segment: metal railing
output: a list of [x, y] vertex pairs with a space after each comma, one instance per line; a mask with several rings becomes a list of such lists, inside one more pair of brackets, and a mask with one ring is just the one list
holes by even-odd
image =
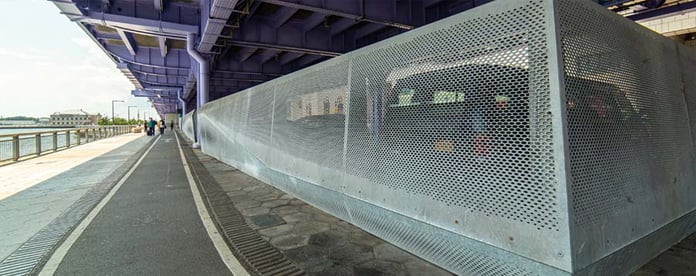
[[0, 166], [59, 151], [91, 142], [132, 132], [131, 130], [137, 126], [102, 126], [104, 127], [83, 128], [22, 133], [0, 135]]

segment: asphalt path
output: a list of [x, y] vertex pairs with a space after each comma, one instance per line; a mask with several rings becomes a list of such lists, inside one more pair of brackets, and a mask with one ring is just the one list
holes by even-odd
[[71, 247], [56, 270], [54, 275], [231, 275], [212, 243], [201, 221], [186, 177], [174, 135], [168, 130], [144, 158], [140, 164], [87, 227]]

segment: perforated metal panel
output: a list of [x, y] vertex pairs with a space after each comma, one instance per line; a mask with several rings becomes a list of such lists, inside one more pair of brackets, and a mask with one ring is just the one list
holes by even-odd
[[565, 78], [565, 91], [567, 113], [572, 205], [574, 214], [576, 254], [576, 267], [581, 268], [615, 252], [635, 240], [649, 234], [694, 209], [696, 205], [693, 147], [682, 84], [680, 57], [675, 42], [651, 32], [634, 23], [584, 1], [560, 1], [559, 15]]
[[183, 116], [182, 121], [181, 127], [183, 132], [187, 137], [188, 138], [193, 141], [195, 140], [195, 132], [194, 128], [193, 119], [194, 112], [193, 111], [186, 114]]
[[[511, 258], [498, 247], [559, 268], [569, 268], [568, 232], [561, 222], [552, 138], [548, 48], [549, 2], [535, 0], [487, 4], [474, 12], [464, 13], [205, 105], [199, 117], [202, 129], [202, 147], [205, 152], [345, 219], [457, 272], [516, 275], [529, 272], [518, 258]], [[429, 238], [415, 245], [406, 238], [433, 231], [461, 238], [441, 240]], [[391, 216], [376, 214], [391, 211], [398, 217], [410, 218], [408, 230], [393, 229], [401, 224], [390, 223]], [[490, 251], [468, 249], [464, 239], [492, 245]], [[324, 204], [329, 193], [336, 193], [336, 199]], [[439, 248], [442, 242], [451, 244], [452, 248]], [[355, 202], [364, 202], [368, 208]]]
[[[683, 68], [696, 68], [694, 61], [680, 64], [676, 44], [653, 34], [591, 2], [582, 0], [523, 0], [493, 2], [210, 103], [200, 110], [203, 151], [345, 220], [458, 274], [493, 275], [560, 274], [596, 271], [625, 274], [682, 234], [692, 225], [686, 218], [660, 234], [626, 246], [693, 210], [696, 197], [693, 142], [681, 85]], [[657, 244], [638, 254], [627, 255], [646, 244]], [[696, 93], [694, 83], [687, 83], [687, 92]], [[627, 264], [612, 266], [623, 259]]]

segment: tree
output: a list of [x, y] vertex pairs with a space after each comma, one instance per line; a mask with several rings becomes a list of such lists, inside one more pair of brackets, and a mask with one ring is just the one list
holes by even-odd
[[111, 123], [110, 118], [108, 116], [104, 116], [100, 118], [98, 122], [98, 125], [110, 125]]
[[108, 116], [105, 116], [99, 119], [98, 125], [112, 125], [112, 123], [115, 125], [139, 125], [143, 123], [143, 121], [141, 120], [131, 119], [129, 122], [128, 120], [124, 118], [116, 117], [115, 118], [113, 122], [112, 121]]

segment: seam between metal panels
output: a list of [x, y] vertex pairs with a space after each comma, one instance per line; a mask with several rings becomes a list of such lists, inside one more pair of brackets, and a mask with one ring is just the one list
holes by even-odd
[[227, 196], [218, 184], [198, 159], [188, 143], [182, 140], [184, 154], [191, 167], [192, 173], [205, 199], [204, 201], [213, 216], [218, 230], [222, 233], [235, 256], [239, 259], [248, 272], [255, 275], [305, 275], [304, 271], [287, 259], [283, 253], [260, 237], [257, 231], [253, 229], [248, 225], [243, 216], [232, 204]]
[[3, 260], [0, 263], [0, 275], [33, 275], [37, 274], [55, 250], [73, 230], [127, 172], [147, 149], [147, 146], [153, 142], [149, 141], [145, 146], [132, 156], [99, 184], [94, 186], [57, 217], [39, 231]]
[[554, 147], [556, 177], [559, 181], [558, 186], [558, 196], [565, 199], [566, 216], [565, 220], [568, 236], [566, 241], [569, 252], [567, 252], [570, 263], [567, 271], [574, 271], [574, 252], [573, 241], [574, 225], [573, 198], [570, 192], [572, 181], [568, 174], [570, 171], [569, 157], [570, 149], [567, 141], [568, 135], [568, 127], [566, 101], [565, 93], [564, 56], [561, 37], [562, 35], [557, 11], [558, 9], [558, 1], [554, 0], [548, 0], [547, 23], [547, 34], [549, 53], [549, 76], [550, 94], [556, 92], [558, 95], [550, 95], [551, 108], [553, 113], [552, 124], [554, 131], [553, 139]]
[[[689, 114], [689, 109], [687, 103], [688, 103], [686, 95], [686, 89], [684, 79], [684, 74], [682, 73], [680, 78], [680, 82], [681, 86], [680, 88], [683, 100], [684, 105], [684, 109], [686, 112], [685, 116], [688, 126], [689, 133], [691, 138], [690, 140], [691, 144], [692, 152], [696, 152], [696, 145], [694, 145], [694, 135], [693, 131], [691, 127], [691, 117]], [[673, 42], [675, 48], [677, 59], [681, 58], [680, 46], [677, 42]], [[680, 59], [677, 64], [680, 72], [684, 72], [684, 68]]]

